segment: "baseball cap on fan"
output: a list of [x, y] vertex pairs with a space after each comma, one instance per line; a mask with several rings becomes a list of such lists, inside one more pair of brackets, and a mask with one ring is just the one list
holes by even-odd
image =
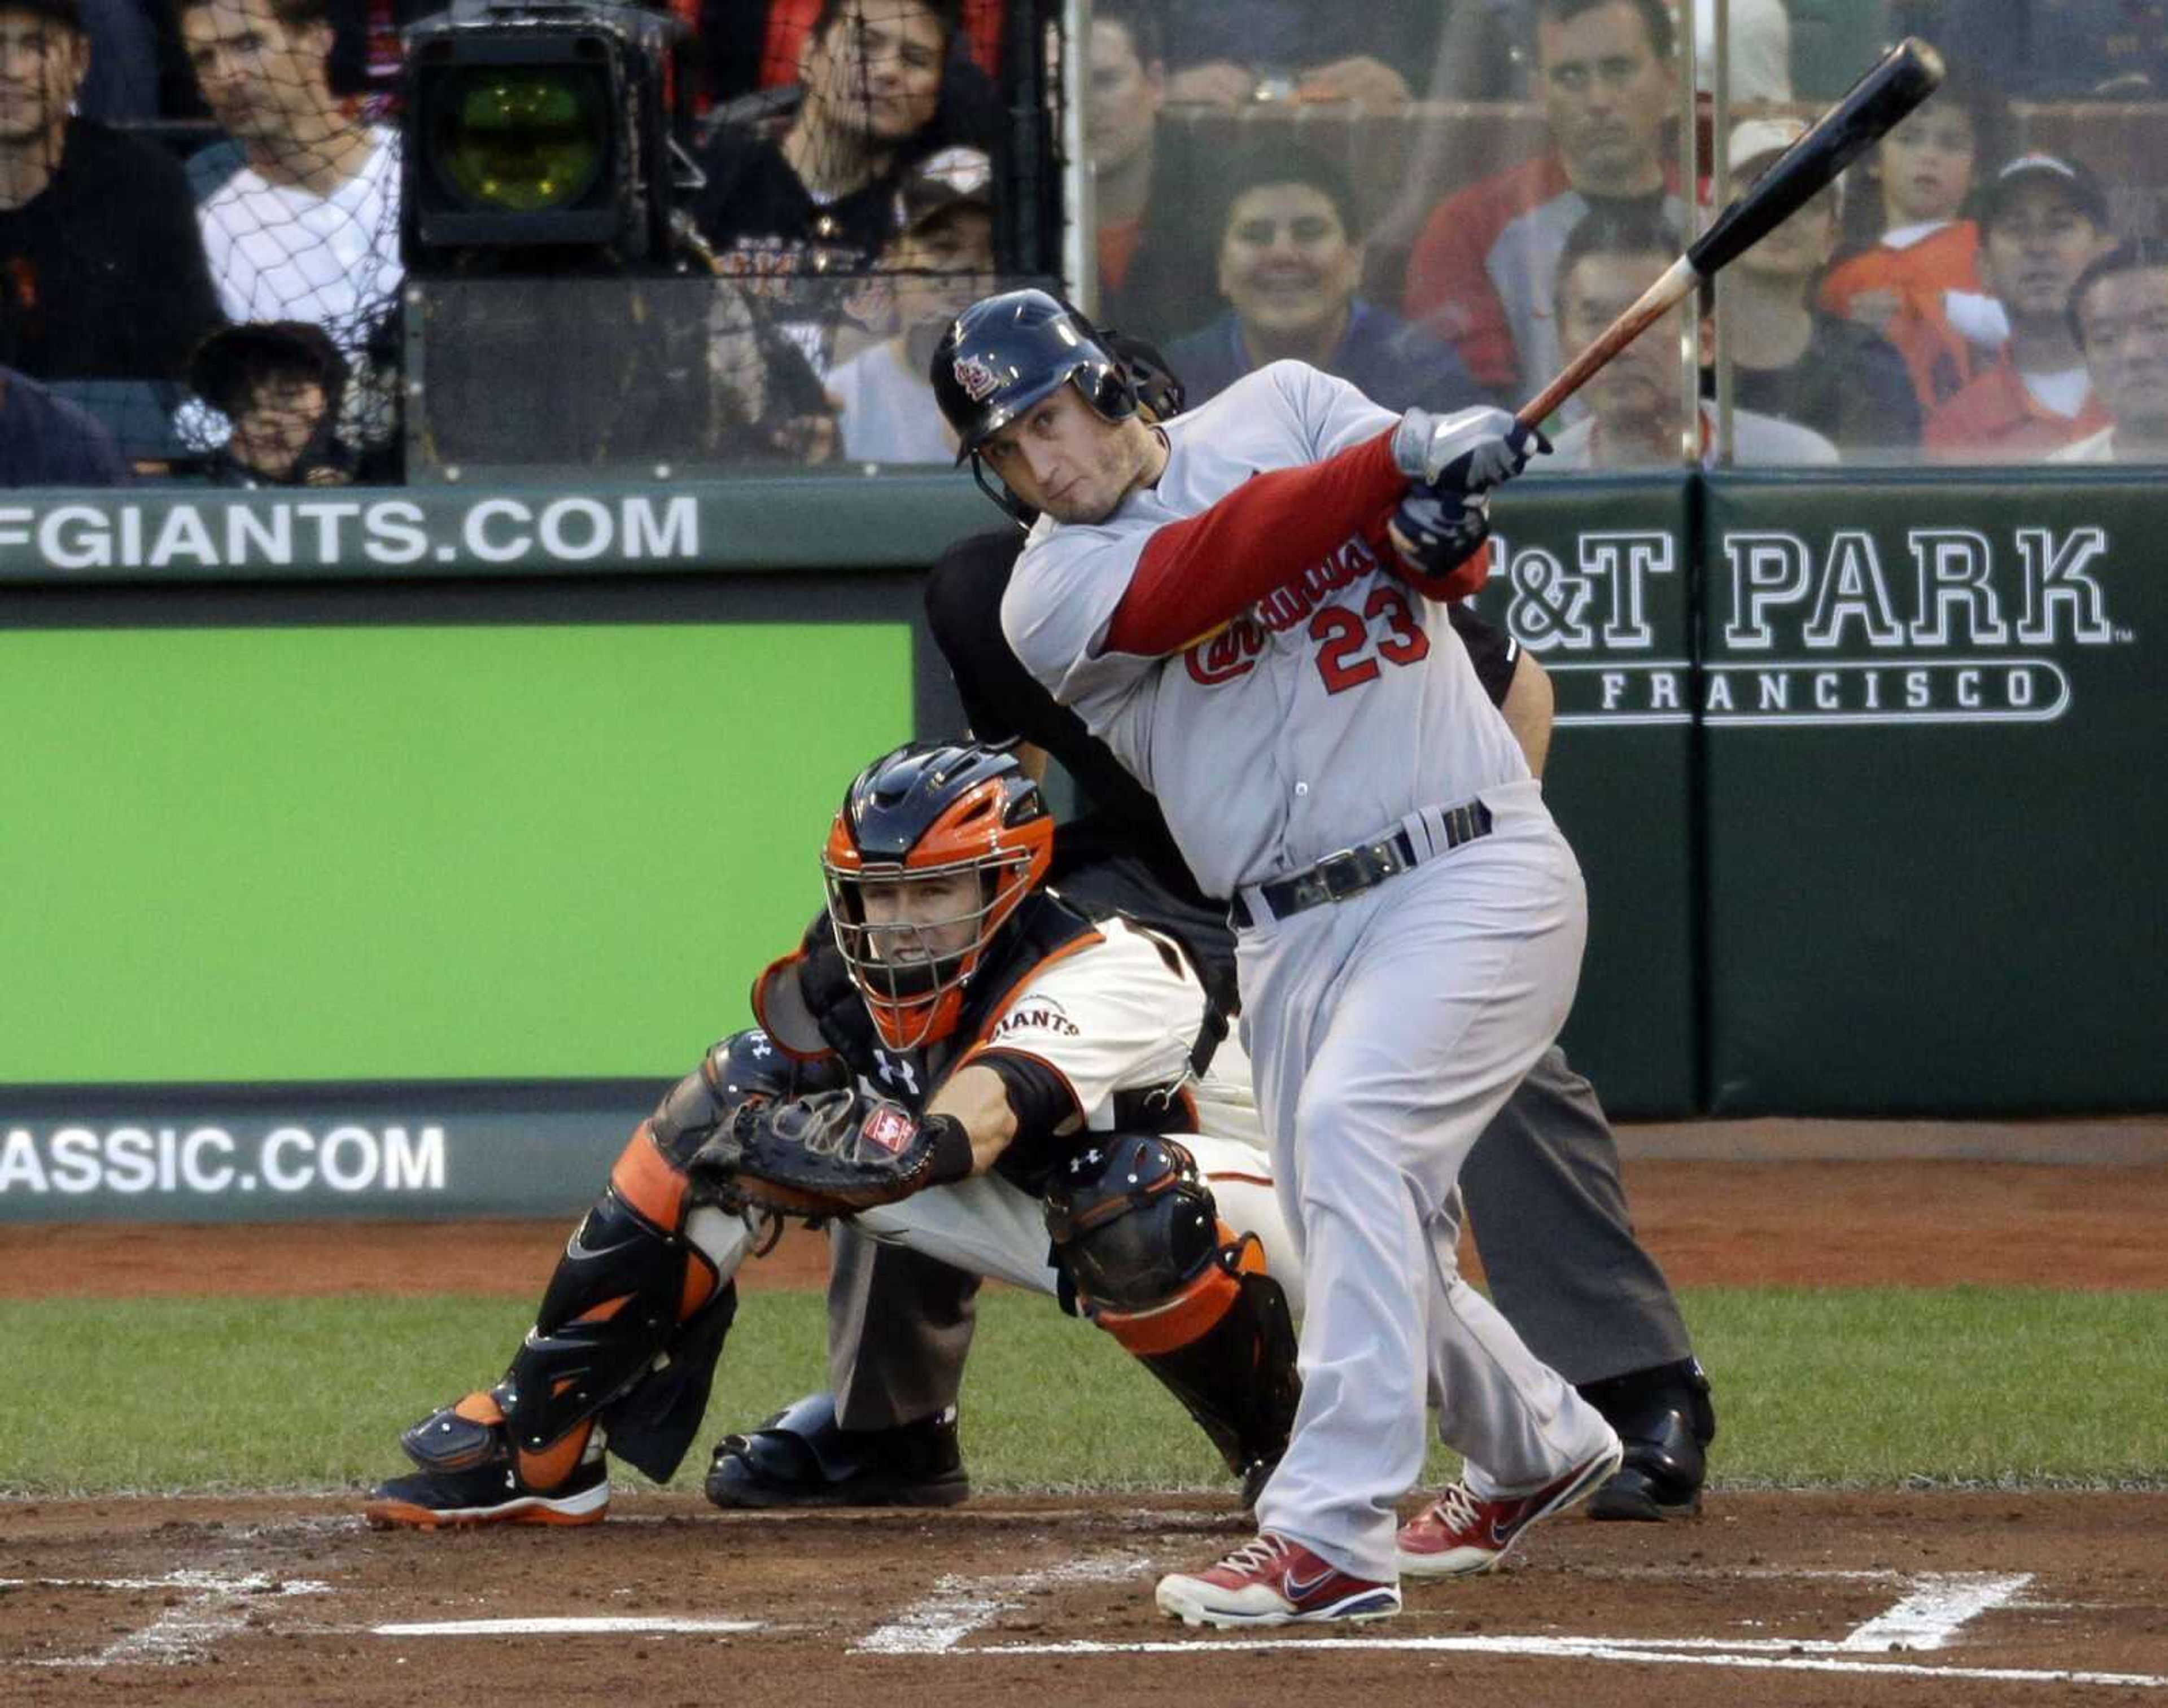
[[1758, 117], [1740, 121], [1730, 132], [1727, 151], [1728, 169], [1735, 175], [1749, 165], [1786, 150], [1806, 133], [1807, 125], [1799, 119], [1788, 117]]
[[993, 171], [988, 154], [976, 148], [959, 146], [942, 149], [917, 163], [906, 175], [897, 194], [898, 229], [909, 233], [959, 206], [975, 206], [991, 211], [993, 205]]
[[1981, 190], [1981, 218], [1983, 225], [1993, 225], [2006, 210], [2017, 190], [2028, 183], [2045, 183], [2059, 187], [2071, 204], [2105, 231], [2110, 224], [2107, 196], [2096, 177], [2080, 164], [2041, 151], [2019, 155], [2003, 166]]
[[[1787, 116], [1767, 116], [1744, 119], [1733, 127], [1727, 145], [1727, 167], [1732, 178], [1734, 194], [1805, 134], [1809, 127], [1801, 119]], [[1844, 180], [1841, 174], [1831, 187], [1841, 201], [1843, 194]]]

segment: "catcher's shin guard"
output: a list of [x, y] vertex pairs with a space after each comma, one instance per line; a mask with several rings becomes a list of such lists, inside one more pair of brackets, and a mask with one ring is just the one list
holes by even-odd
[[1300, 1392], [1295, 1332], [1283, 1288], [1265, 1270], [1262, 1249], [1254, 1236], [1235, 1234], [1218, 1219], [1214, 1196], [1184, 1146], [1158, 1136], [1116, 1135], [1076, 1156], [1047, 1190], [1046, 1214], [1055, 1247], [1085, 1314], [1115, 1337], [1182, 1403], [1241, 1483], [1245, 1504], [1251, 1505], [1285, 1449]]
[[576, 1229], [547, 1286], [536, 1319], [501, 1382], [422, 1419], [401, 1437], [419, 1474], [387, 1481], [364, 1508], [372, 1523], [427, 1528], [505, 1522], [592, 1523], [606, 1514], [609, 1493], [603, 1446], [661, 1482], [675, 1474], [704, 1414], [715, 1368], [736, 1307], [733, 1276], [748, 1241], [743, 1223], [693, 1198], [684, 1162], [743, 1101], [789, 1093], [795, 1070], [763, 1034], [752, 1030], [719, 1042], [636, 1131], [614, 1167], [608, 1186]]
[[609, 1449], [660, 1481], [673, 1473], [696, 1431], [736, 1302], [735, 1286], [686, 1231], [691, 1212], [686, 1179], [670, 1148], [672, 1106], [686, 1094], [682, 1085], [636, 1132], [614, 1168], [609, 1185], [575, 1230], [547, 1286], [535, 1319], [500, 1383], [416, 1424], [401, 1444], [424, 1471], [460, 1473], [492, 1457], [500, 1430], [521, 1486], [546, 1493], [587, 1461], [596, 1424], [604, 1424]]

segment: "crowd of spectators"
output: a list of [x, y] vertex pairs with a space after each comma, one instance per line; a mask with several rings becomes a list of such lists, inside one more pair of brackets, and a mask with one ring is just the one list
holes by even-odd
[[[1347, 376], [1389, 407], [1522, 401], [1713, 214], [1712, 165], [1687, 146], [1715, 78], [1711, 5], [1686, 30], [1669, 0], [1392, 0], [1358, 8], [1305, 0], [1099, 0], [1078, 53], [1098, 318], [1162, 347], [1201, 403], [1260, 363], [1292, 355]], [[1703, 454], [1744, 463], [2004, 462], [2133, 454], [2152, 444], [2160, 186], [2144, 169], [2168, 127], [2168, 7], [2116, 0], [1731, 0], [1722, 175], [1733, 192], [1751, 183], [1853, 71], [1905, 31], [1936, 40], [1954, 66], [1946, 89], [1726, 275], [1696, 324], [1660, 330], [1553, 421], [1556, 469], [1676, 463], [1693, 449], [1693, 355], [1700, 353]], [[214, 480], [270, 485], [396, 478], [404, 445], [398, 28], [434, 8], [425, 0], [0, 0], [0, 480], [105, 480], [165, 464]], [[685, 209], [718, 282], [679, 315], [671, 402], [693, 397], [688, 459], [946, 463], [954, 453], [926, 396], [925, 363], [946, 317], [1002, 278], [1002, 210], [1019, 130], [1002, 88], [1020, 56], [1004, 0], [655, 0], [688, 25], [699, 179]]]
[[[1099, 195], [1101, 306], [1118, 327], [1158, 340], [1202, 397], [1274, 357], [1294, 354], [1345, 374], [1392, 405], [1418, 400], [1448, 407], [1473, 387], [1511, 407], [1531, 395], [1714, 215], [1712, 163], [1686, 144], [1712, 125], [1713, 8], [1697, 6], [1691, 36], [1667, 0], [1494, 0], [1432, 8], [1229, 9], [1129, 0], [1095, 17], [1090, 138]], [[2112, 404], [2073, 309], [2079, 274], [2119, 240], [2157, 231], [2163, 187], [2148, 165], [2168, 130], [2168, 8], [2102, 0], [1740, 0], [1730, 8], [1729, 119], [1715, 134], [1730, 192], [1747, 188], [1831, 97], [1901, 33], [1938, 42], [1953, 68], [1944, 90], [1724, 277], [1697, 325], [1662, 327], [1554, 419], [1553, 469], [1676, 464], [1693, 454], [1759, 465], [2038, 460], [2063, 445], [2102, 443]], [[2055, 67], [2020, 65], [2009, 44], [2022, 38], [2059, 56]], [[1156, 254], [1176, 289], [1139, 289]]]

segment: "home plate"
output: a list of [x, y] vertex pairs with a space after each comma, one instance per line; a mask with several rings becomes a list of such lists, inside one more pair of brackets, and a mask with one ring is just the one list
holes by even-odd
[[463, 1620], [383, 1624], [370, 1628], [374, 1635], [396, 1637], [651, 1634], [665, 1633], [715, 1635], [744, 1633], [762, 1629], [761, 1622], [688, 1617], [566, 1616]]

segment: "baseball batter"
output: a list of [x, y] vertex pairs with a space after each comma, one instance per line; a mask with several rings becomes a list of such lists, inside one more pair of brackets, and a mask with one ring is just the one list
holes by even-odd
[[[1295, 362], [1270, 364], [1195, 412], [1156, 427], [1139, 420], [1122, 371], [1088, 323], [1042, 292], [990, 297], [958, 317], [934, 360], [934, 387], [963, 448], [1011, 507], [1039, 515], [1003, 604], [1003, 630], [1020, 658], [1160, 799], [1181, 852], [1206, 893], [1232, 897], [1246, 1037], [1284, 1212], [1305, 1251], [1304, 1392], [1288, 1451], [1257, 1503], [1260, 1536], [1208, 1570], [1163, 1578], [1157, 1604], [1186, 1622], [1224, 1625], [1384, 1617], [1400, 1610], [1399, 1576], [1488, 1570], [1527, 1525], [1591, 1492], [1620, 1462], [1618, 1435], [1457, 1274], [1458, 1171], [1477, 1137], [1563, 1026], [1575, 991], [1586, 920], [1582, 878], [1504, 721], [1482, 691], [1442, 603], [1483, 573], [1483, 492], [1522, 466], [1528, 444], [1502, 411], [1393, 416], [1342, 382]], [[1395, 1504], [1421, 1473], [1425, 1386], [1440, 1407], [1440, 1435], [1469, 1461], [1463, 1482], [1395, 1536]]]

